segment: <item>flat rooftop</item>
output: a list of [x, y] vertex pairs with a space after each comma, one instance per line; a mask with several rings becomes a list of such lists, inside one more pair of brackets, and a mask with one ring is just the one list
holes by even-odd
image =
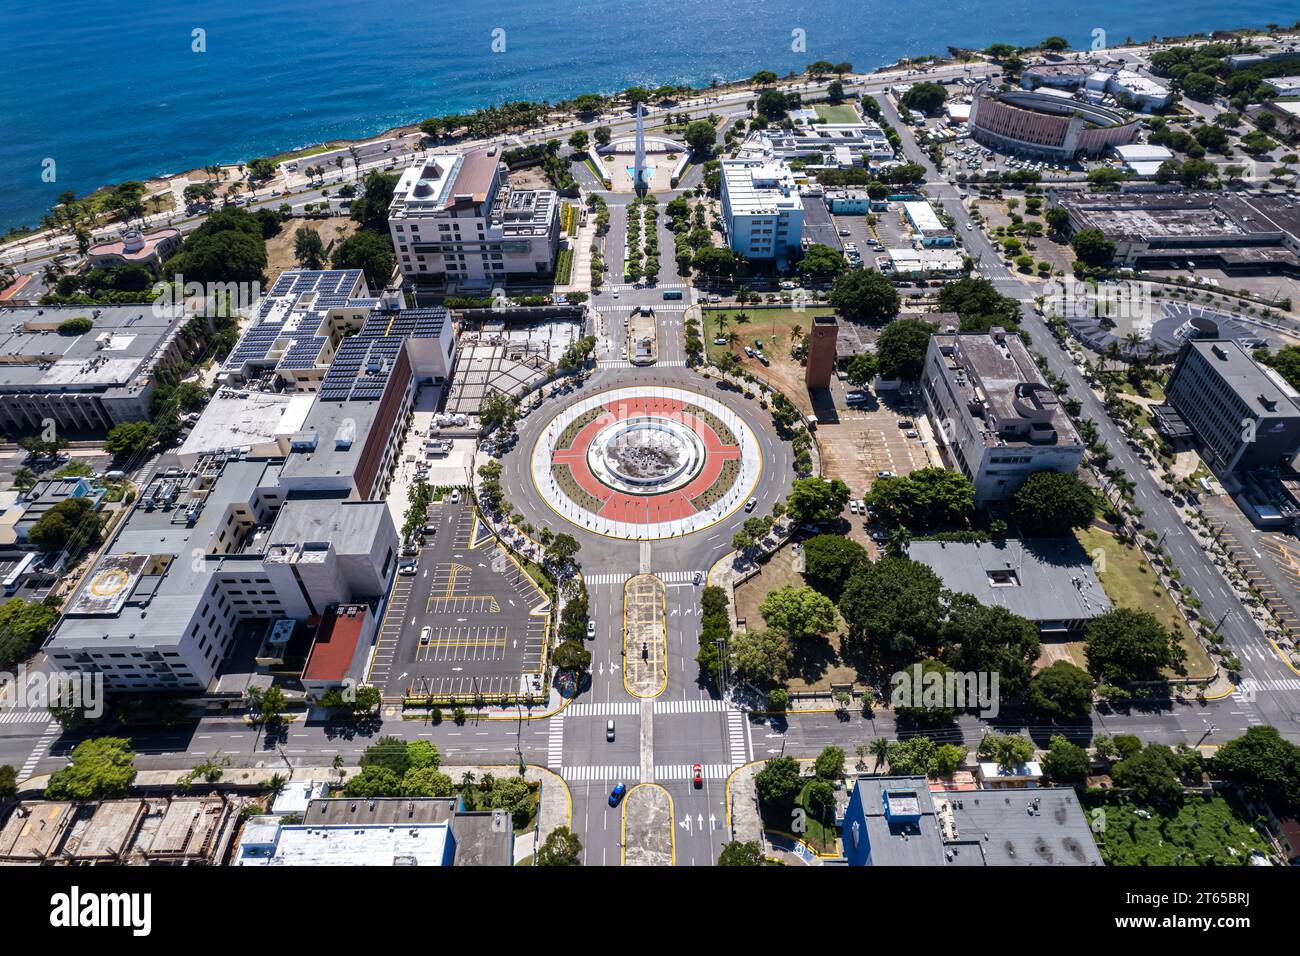
[[1295, 416], [1300, 415], [1300, 395], [1276, 372], [1256, 362], [1235, 340], [1192, 340], [1187, 346], [1200, 357], [1208, 368], [1228, 385], [1257, 417]]
[[777, 214], [780, 210], [801, 209], [803, 204], [789, 167], [782, 163], [747, 160], [723, 160], [721, 168], [725, 191], [733, 214], [750, 215]]
[[1294, 202], [1283, 197], [1267, 197], [1201, 192], [1123, 193], [1093, 193], [1072, 192], [1061, 194], [1060, 201], [1080, 228], [1099, 228], [1109, 236], [1162, 241], [1219, 238], [1230, 242], [1248, 240], [1259, 242], [1280, 238], [1283, 231], [1300, 236], [1300, 211]]
[[[151, 360], [162, 351], [184, 321], [184, 306], [168, 307], [147, 304], [87, 306], [83, 305], [0, 308], [0, 392], [37, 391], [53, 392], [72, 391], [88, 392], [116, 388], [142, 388], [150, 382]], [[94, 323], [90, 331], [76, 335], [60, 335], [56, 329], [66, 320], [85, 317]]]
[[301, 429], [315, 398], [313, 393], [275, 392], [222, 388], [212, 398], [177, 453], [182, 459], [205, 453], [254, 447], [288, 439]]
[[[1056, 396], [1046, 384], [1020, 336], [995, 329], [986, 334], [937, 334], [935, 339], [944, 355], [944, 363], [953, 390], [985, 425], [983, 436], [986, 447], [1012, 447], [1044, 444], [1082, 444], [1077, 431]], [[1049, 441], [1009, 437], [1007, 430], [1023, 423], [1042, 419], [1054, 432]]]
[[909, 558], [929, 566], [952, 592], [974, 595], [984, 605], [1001, 607], [1035, 622], [1088, 620], [1110, 611], [1111, 605], [1098, 578], [1090, 557], [1076, 539], [1072, 538], [1008, 540], [980, 542], [913, 541], [908, 546]]

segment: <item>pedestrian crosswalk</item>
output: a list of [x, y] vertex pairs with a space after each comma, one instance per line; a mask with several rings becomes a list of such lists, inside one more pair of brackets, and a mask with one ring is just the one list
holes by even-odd
[[561, 768], [563, 757], [563, 743], [564, 713], [560, 713], [550, 718], [549, 723], [548, 754], [547, 767], [553, 769]]
[[39, 723], [47, 722], [51, 719], [48, 711], [4, 710], [0, 712], [0, 724]]
[[636, 715], [640, 713], [640, 704], [636, 702], [591, 702], [570, 704], [563, 713], [568, 716], [575, 717], [603, 717]]
[[748, 752], [746, 744], [746, 732], [744, 715], [737, 711], [731, 711], [727, 713], [729, 747], [732, 763], [738, 766], [746, 763], [748, 759]]
[[1300, 678], [1264, 679], [1245, 678], [1239, 682], [1232, 696], [1239, 701], [1248, 703], [1253, 702], [1257, 699], [1259, 692], [1268, 690], [1285, 691], [1295, 691], [1300, 690]]
[[632, 362], [623, 360], [615, 360], [599, 359], [598, 364], [600, 368], [621, 369], [627, 369], [635, 367], [684, 367], [687, 363], [683, 360], [674, 360], [658, 361], [646, 366], [636, 366]]
[[61, 729], [58, 723], [52, 721], [38, 741], [35, 747], [18, 773], [18, 780], [24, 780], [31, 777], [37, 765], [46, 755], [49, 748], [61, 733]]
[[[692, 764], [658, 766], [654, 767], [654, 777], [658, 781], [689, 780], [693, 778]], [[702, 775], [705, 779], [714, 780], [726, 779], [735, 770], [733, 766], [725, 764], [701, 764]]]
[[636, 781], [640, 779], [640, 767], [633, 765], [622, 766], [612, 765], [564, 767], [559, 771], [564, 780], [580, 782], [585, 781], [610, 781], [621, 782]]
[[[622, 585], [633, 575], [629, 573], [603, 573], [601, 574], [584, 574], [583, 579], [584, 583], [589, 587], [605, 585]], [[666, 584], [693, 582], [696, 574], [700, 575], [703, 582], [704, 572], [686, 571], [666, 571], [664, 572], [652, 572]]]
[[654, 714], [674, 714], [720, 712], [730, 710], [729, 706], [725, 701], [705, 698], [703, 699], [669, 700], [654, 700], [653, 710]]

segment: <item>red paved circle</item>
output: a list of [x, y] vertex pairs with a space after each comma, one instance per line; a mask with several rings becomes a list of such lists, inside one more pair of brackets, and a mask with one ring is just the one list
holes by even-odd
[[[692, 502], [716, 483], [722, 474], [725, 461], [741, 459], [741, 450], [737, 444], [724, 444], [718, 434], [702, 419], [687, 410], [684, 403], [673, 398], [639, 397], [605, 404], [599, 417], [582, 427], [568, 447], [552, 449], [551, 466], [566, 465], [582, 491], [602, 502], [597, 514], [609, 520], [640, 524], [651, 524], [687, 518], [700, 512]], [[609, 487], [593, 474], [588, 463], [588, 452], [595, 437], [606, 428], [628, 418], [645, 416], [658, 417], [685, 425], [701, 439], [706, 452], [702, 470], [687, 485], [661, 494], [632, 495]]]

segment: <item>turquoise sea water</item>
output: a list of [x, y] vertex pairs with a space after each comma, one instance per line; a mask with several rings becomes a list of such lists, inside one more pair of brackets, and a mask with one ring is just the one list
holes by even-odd
[[[66, 188], [82, 193], [107, 183], [265, 155], [333, 138], [362, 136], [405, 122], [511, 99], [561, 99], [578, 93], [674, 82], [700, 84], [768, 69], [783, 73], [815, 60], [850, 61], [859, 69], [883, 65], [908, 55], [945, 51], [949, 44], [978, 47], [999, 41], [1027, 44], [1058, 33], [1085, 48], [1100, 28], [1110, 43], [1211, 29], [1293, 22], [1300, 11], [1291, 0], [1117, 4], [1100, 0], [952, 0], [922, 4], [911, 0], [665, 0], [644, 4], [567, 0], [278, 0], [273, 4], [222, 2], [47, 0], [21, 4], [0, 3], [0, 229], [36, 220]], [[55, 161], [55, 182], [42, 181], [47, 158]]]

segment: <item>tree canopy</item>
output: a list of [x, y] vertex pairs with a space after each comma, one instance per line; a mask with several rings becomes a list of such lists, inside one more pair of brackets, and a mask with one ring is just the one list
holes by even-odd
[[901, 304], [901, 299], [892, 282], [882, 274], [869, 268], [840, 272], [828, 297], [828, 302], [840, 315], [849, 320], [879, 323], [888, 321], [897, 317]]
[[959, 472], [939, 467], [927, 467], [903, 476], [877, 479], [865, 498], [876, 517], [885, 522], [901, 526], [915, 532], [943, 527], [964, 526], [974, 510], [974, 488], [971, 480]]
[[1072, 529], [1085, 529], [1091, 526], [1095, 515], [1097, 500], [1096, 493], [1073, 473], [1045, 471], [1031, 474], [1012, 495], [1011, 515], [1026, 536], [1059, 536], [1067, 533]]
[[918, 379], [922, 371], [931, 335], [936, 331], [937, 326], [921, 319], [906, 318], [895, 320], [885, 327], [877, 342], [877, 350], [879, 373], [882, 378], [890, 380], [914, 381]]
[[848, 486], [841, 480], [810, 477], [795, 480], [788, 501], [789, 514], [796, 523], [810, 522], [817, 524], [833, 521], [841, 514], [850, 497]]
[[780, 631], [792, 642], [806, 638], [828, 633], [834, 629], [837, 621], [836, 609], [831, 600], [810, 587], [799, 587], [790, 585], [771, 592], [761, 602], [759, 611], [767, 625]]
[[93, 800], [125, 796], [136, 775], [136, 770], [133, 764], [135, 754], [127, 739], [114, 737], [102, 737], [84, 740], [74, 748], [70, 765], [56, 772], [51, 776], [45, 792], [46, 800]]
[[899, 653], [911, 654], [919, 647], [933, 647], [942, 615], [942, 582], [929, 567], [906, 558], [887, 556], [867, 565], [850, 578], [839, 601], [839, 608], [853, 639], [870, 640], [880, 647]]
[[1109, 684], [1159, 680], [1164, 669], [1181, 667], [1185, 654], [1178, 637], [1149, 612], [1130, 608], [1117, 608], [1088, 622], [1085, 628], [1085, 652], [1090, 673]]

